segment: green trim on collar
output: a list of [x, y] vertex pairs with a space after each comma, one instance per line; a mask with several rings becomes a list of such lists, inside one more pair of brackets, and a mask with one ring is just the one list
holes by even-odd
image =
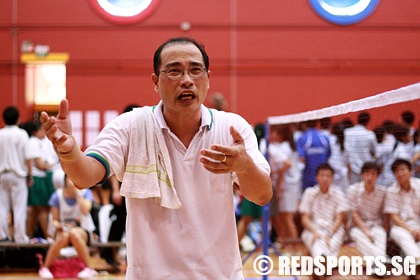
[[206, 107], [207, 108], [209, 112], [211, 117], [211, 121], [209, 126], [209, 130], [211, 130], [213, 123], [214, 118], [213, 120], [213, 114], [211, 110], [210, 109]]

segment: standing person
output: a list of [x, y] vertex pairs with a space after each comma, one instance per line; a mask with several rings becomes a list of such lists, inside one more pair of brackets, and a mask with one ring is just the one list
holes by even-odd
[[316, 170], [319, 164], [327, 163], [329, 158], [331, 154], [331, 149], [329, 139], [325, 134], [321, 133], [317, 127], [317, 120], [310, 120], [305, 122], [306, 126], [306, 130], [298, 140], [296, 147], [298, 153], [301, 161], [305, 164], [302, 177], [302, 184], [303, 192], [306, 188], [314, 186], [317, 183], [315, 178], [316, 176]]
[[69, 246], [73, 246], [86, 267], [77, 274], [79, 279], [89, 279], [98, 273], [91, 267], [90, 255], [88, 246], [92, 240], [93, 236], [94, 224], [90, 214], [94, 198], [91, 189], [81, 190], [77, 189], [73, 182], [65, 174], [64, 179], [65, 183], [64, 188], [59, 189], [54, 192], [49, 201], [51, 207], [52, 219], [52, 223], [55, 233], [55, 242], [51, 244], [47, 252], [44, 264], [39, 270], [39, 274], [42, 279], [54, 279], [53, 275], [49, 269], [53, 262], [59, 255], [62, 248]]
[[295, 148], [295, 143], [293, 137], [293, 133], [288, 126], [272, 126], [270, 130], [270, 144], [268, 148], [269, 156], [269, 160], [272, 170], [273, 192], [276, 196], [272, 199], [276, 202], [271, 205], [276, 209], [276, 214], [273, 218], [275, 222], [273, 224], [280, 238], [291, 239], [298, 238], [298, 231], [294, 219], [298, 207], [298, 203], [301, 197], [301, 190], [300, 186], [301, 182], [302, 166]]
[[361, 173], [362, 181], [354, 184], [349, 187], [348, 193], [348, 198], [351, 208], [351, 212], [352, 222], [350, 230], [350, 236], [357, 246], [362, 255], [367, 256], [386, 256], [387, 236], [388, 220], [384, 218], [383, 212], [387, 188], [386, 187], [376, 184], [381, 168], [376, 162], [367, 162], [362, 166]]
[[42, 125], [39, 121], [31, 122], [31, 136], [29, 141], [31, 157], [33, 160], [32, 164], [34, 183], [29, 189], [28, 200], [27, 236], [33, 237], [35, 226], [38, 224], [45, 239], [49, 238], [48, 231], [48, 224], [50, 209], [48, 202], [49, 198], [55, 190], [51, 180], [47, 180], [47, 176], [54, 164], [54, 162], [48, 162], [48, 152], [45, 148], [49, 146], [43, 142], [49, 140], [45, 137], [45, 133], [41, 126]]
[[114, 119], [102, 130], [94, 144], [83, 153], [71, 133], [71, 123], [68, 117], [69, 107], [67, 99], [61, 102], [58, 116], [50, 118], [44, 111], [41, 116], [48, 137], [53, 143], [65, 171], [79, 188], [86, 188], [106, 179], [113, 174], [122, 182], [121, 193], [126, 197], [127, 217], [126, 239], [127, 243], [127, 266], [126, 279], [243, 279], [241, 259], [238, 247], [233, 198], [232, 180], [238, 184], [244, 197], [259, 205], [265, 205], [272, 197], [269, 165], [259, 150], [255, 134], [250, 125], [241, 117], [235, 114], [207, 108], [203, 105], [209, 86], [209, 59], [202, 45], [192, 38], [170, 38], [155, 51], [152, 80], [161, 100], [157, 106], [137, 108]]
[[401, 113], [401, 120], [402, 124], [406, 126], [409, 130], [410, 135], [413, 136], [415, 129], [413, 125], [415, 120], [415, 116], [414, 112], [407, 110], [402, 112]]
[[411, 177], [412, 164], [407, 160], [403, 159], [396, 159], [393, 163], [391, 167], [397, 182], [388, 189], [385, 204], [384, 212], [390, 215], [391, 226], [390, 235], [394, 242], [399, 245], [406, 256], [411, 256], [415, 257], [418, 263], [420, 260], [420, 179]]
[[328, 162], [335, 171], [333, 184], [341, 188], [341, 190], [346, 194], [349, 184], [349, 161], [348, 163], [349, 156], [344, 147], [344, 125], [341, 123], [335, 123], [332, 127], [331, 134], [335, 136], [330, 138], [331, 144], [331, 156], [329, 157]]
[[412, 166], [413, 164], [413, 169], [414, 177], [419, 178], [420, 178], [420, 129], [419, 129], [415, 131], [413, 135], [414, 151], [413, 156], [411, 160]]
[[304, 191], [299, 208], [304, 229], [302, 233], [301, 238], [313, 257], [318, 256], [334, 256], [338, 257], [340, 250], [344, 240], [346, 217], [349, 209], [347, 200], [342, 191], [337, 187], [332, 185], [334, 170], [328, 163], [318, 165], [316, 173], [317, 185]]
[[324, 134], [328, 137], [329, 137], [331, 143], [334, 137], [335, 139], [335, 135], [333, 135], [331, 131], [332, 127], [331, 121], [331, 117], [324, 117], [319, 120], [320, 126], [320, 132]]
[[33, 183], [31, 160], [29, 154], [29, 137], [26, 131], [18, 127], [19, 116], [19, 112], [17, 108], [13, 106], [8, 106], [3, 112], [3, 118], [6, 126], [0, 130], [0, 241], [7, 241], [9, 237], [8, 217], [12, 207], [13, 216], [14, 238], [15, 242], [20, 243], [29, 243], [29, 238], [26, 234], [27, 204], [28, 194], [28, 189]]
[[361, 181], [361, 169], [362, 165], [366, 162], [370, 162], [375, 160], [375, 156], [377, 143], [376, 137], [373, 131], [369, 130], [367, 127], [370, 121], [370, 114], [367, 112], [361, 112], [358, 116], [356, 125], [350, 128], [344, 129], [344, 146], [349, 156], [350, 171], [349, 182], [351, 184]]
[[408, 160], [408, 161], [412, 160], [414, 153], [414, 147], [412, 143], [409, 128], [403, 125], [394, 125], [394, 135], [396, 140], [393, 146], [386, 146], [388, 150], [387, 159], [384, 165], [383, 171], [380, 177], [380, 181], [384, 186], [388, 187], [392, 185], [396, 182], [396, 178], [392, 169], [392, 165], [395, 160], [399, 158]]

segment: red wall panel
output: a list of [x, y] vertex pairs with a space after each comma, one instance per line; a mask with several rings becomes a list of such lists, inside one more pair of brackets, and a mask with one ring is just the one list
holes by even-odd
[[[288, 1], [220, 0], [214, 1], [162, 0], [157, 10], [143, 22], [127, 26], [113, 25], [95, 14], [87, 0], [61, 1], [40, 0], [36, 1], [3, 1], [0, 14], [0, 82], [2, 89], [0, 96], [0, 111], [10, 104], [19, 105], [24, 120], [31, 118], [33, 111], [25, 104], [24, 67], [19, 61], [21, 41], [30, 39], [36, 44], [48, 44], [53, 52], [69, 52], [70, 58], [67, 67], [67, 95], [72, 109], [84, 111], [91, 110], [120, 110], [129, 103], [138, 103], [142, 105], [156, 104], [160, 97], [154, 92], [151, 80], [153, 51], [167, 38], [177, 36], [193, 36], [204, 43], [210, 56], [212, 73], [209, 95], [222, 91], [228, 102], [228, 109], [240, 113], [252, 124], [263, 121], [269, 116], [311, 110], [369, 96], [411, 84], [420, 81], [420, 1], [414, 0], [397, 1], [393, 0], [382, 0], [374, 13], [361, 23], [349, 26], [338, 26], [327, 22], [314, 12], [307, 1]], [[181, 31], [179, 25], [183, 21], [191, 22], [191, 30]]]

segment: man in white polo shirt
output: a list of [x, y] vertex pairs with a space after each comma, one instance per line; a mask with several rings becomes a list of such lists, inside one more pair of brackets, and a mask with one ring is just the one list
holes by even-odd
[[62, 100], [57, 118], [50, 118], [43, 112], [41, 118], [48, 137], [53, 143], [65, 171], [80, 188], [87, 188], [115, 174], [118, 180], [122, 181], [121, 194], [126, 197], [127, 215], [126, 237], [128, 265], [126, 279], [243, 279], [241, 259], [239, 254], [234, 211], [232, 181], [238, 183], [245, 198], [257, 204], [264, 205], [270, 200], [272, 195], [269, 165], [259, 150], [255, 134], [250, 125], [238, 115], [207, 108], [203, 106], [209, 86], [209, 59], [201, 44], [191, 38], [173, 38], [162, 44], [155, 53], [152, 78], [155, 88], [162, 100], [156, 107], [144, 107], [119, 116], [106, 126], [92, 146], [83, 154], [71, 134], [71, 125], [68, 116], [68, 101]]
[[412, 165], [407, 159], [396, 159], [391, 166], [391, 167], [397, 182], [388, 189], [386, 199], [384, 212], [390, 214], [391, 226], [390, 237], [399, 245], [406, 256], [414, 256], [418, 262], [420, 259], [420, 179], [412, 177], [411, 174]]
[[316, 171], [316, 179], [318, 184], [311, 188], [307, 188], [304, 192], [301, 201], [299, 209], [304, 229], [301, 236], [302, 240], [313, 257], [318, 256], [333, 256], [338, 257], [344, 238], [344, 226], [349, 208], [347, 200], [340, 188], [336, 186], [332, 185], [334, 173], [333, 169], [329, 164], [325, 163], [319, 165]]
[[387, 188], [376, 184], [380, 171], [380, 166], [374, 162], [366, 162], [361, 169], [362, 181], [351, 185], [347, 193], [349, 202], [351, 207], [351, 217], [352, 222], [350, 232], [350, 236], [363, 256], [386, 256], [387, 234], [385, 227], [387, 227], [387, 221], [384, 217], [383, 212]]

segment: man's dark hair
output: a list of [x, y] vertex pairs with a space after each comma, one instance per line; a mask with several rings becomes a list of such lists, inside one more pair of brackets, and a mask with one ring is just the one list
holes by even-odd
[[384, 121], [383, 121], [382, 125], [387, 133], [393, 134], [393, 131], [395, 126], [395, 122], [391, 120], [386, 120]]
[[168, 40], [161, 45], [160, 44], [159, 48], [155, 51], [153, 61], [154, 73], [159, 76], [159, 69], [161, 65], [162, 61], [161, 60], [161, 53], [164, 48], [169, 45], [176, 44], [194, 44], [200, 51], [202, 55], [205, 68], [208, 70], [209, 68], [209, 58], [205, 50], [204, 45], [194, 39], [187, 37], [175, 37], [177, 38], [172, 38]]
[[415, 117], [414, 113], [410, 111], [403, 111], [401, 114], [401, 118], [404, 123], [410, 125], [412, 125], [414, 121]]
[[307, 128], [315, 128], [317, 126], [318, 120], [308, 120], [304, 122]]
[[382, 126], [378, 126], [374, 128], [373, 131], [376, 137], [378, 143], [382, 143], [383, 142], [386, 131], [384, 127]]
[[324, 117], [326, 118], [322, 118], [319, 120], [321, 128], [324, 129], [329, 129], [331, 124], [331, 117]]
[[396, 139], [401, 142], [402, 142], [406, 141], [406, 137], [409, 135], [409, 131], [410, 132], [408, 127], [400, 124], [396, 124], [398, 125], [395, 125], [393, 129], [394, 129], [393, 134]]
[[25, 122], [20, 124], [19, 127], [27, 132], [29, 137], [33, 136], [34, 133], [42, 128], [42, 123], [38, 120], [33, 120], [35, 121], [31, 121]]
[[354, 126], [354, 125], [353, 121], [349, 118], [344, 118], [341, 123], [342, 123], [342, 124], [344, 127], [344, 129], [349, 128]]
[[412, 170], [412, 166], [410, 162], [411, 161], [405, 160], [407, 159], [398, 158], [392, 163], [391, 168], [392, 172], [395, 173], [395, 171], [398, 167], [402, 165], [406, 165], [410, 171]]
[[317, 174], [322, 170], [330, 170], [334, 176], [335, 172], [334, 169], [327, 163], [322, 163], [320, 164], [319, 164], [316, 170], [316, 174]]
[[8, 125], [16, 125], [19, 119], [19, 113], [18, 109], [14, 106], [9, 106], [8, 108], [7, 106], [3, 112], [3, 119], [7, 126]]
[[381, 173], [381, 169], [380, 165], [375, 162], [365, 162], [362, 167], [361, 170], [362, 175], [365, 172], [372, 170], [376, 170], [379, 175]]
[[367, 112], [361, 112], [358, 116], [358, 124], [364, 125], [364, 126], [368, 124], [370, 120], [370, 114]]
[[337, 143], [339, 144], [341, 152], [345, 150], [344, 143], [344, 130], [345, 128], [343, 124], [341, 123], [334, 123], [331, 129], [331, 134], [336, 136], [337, 138]]

